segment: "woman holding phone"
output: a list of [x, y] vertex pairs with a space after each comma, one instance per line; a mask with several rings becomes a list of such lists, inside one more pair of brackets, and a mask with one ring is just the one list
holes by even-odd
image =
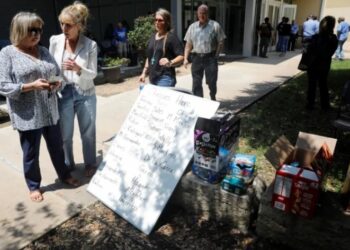
[[58, 65], [60, 66], [65, 87], [61, 92], [62, 97], [59, 101], [59, 110], [61, 118], [60, 123], [63, 140], [65, 159], [65, 163], [73, 170], [75, 166], [73, 152], [73, 139], [74, 121], [75, 115], [77, 116], [82, 143], [84, 163], [85, 167], [85, 176], [90, 177], [95, 173], [96, 169], [96, 101], [95, 88], [93, 80], [97, 74], [97, 44], [83, 34], [85, 30], [89, 13], [88, 8], [83, 4], [79, 2], [74, 2], [73, 4], [66, 7], [62, 10], [59, 16], [59, 20], [61, 25], [62, 34], [50, 37], [50, 52], [54, 57]]
[[44, 22], [37, 14], [29, 12], [20, 12], [13, 17], [10, 29], [10, 39], [12, 44], [2, 49], [0, 53], [0, 94], [7, 96], [7, 102], [12, 125], [18, 132], [21, 146], [23, 153], [23, 165], [25, 180], [30, 192], [30, 199], [35, 202], [39, 202], [43, 200], [43, 195], [40, 188], [41, 178], [39, 163], [40, 142], [43, 135], [52, 163], [61, 181], [75, 187], [80, 185], [79, 181], [72, 177], [67, 166], [65, 166], [62, 139], [58, 122], [59, 118], [57, 103], [57, 96], [55, 92], [61, 83], [56, 81], [51, 85], [49, 80], [59, 74], [59, 69], [54, 59], [46, 48], [39, 45]]

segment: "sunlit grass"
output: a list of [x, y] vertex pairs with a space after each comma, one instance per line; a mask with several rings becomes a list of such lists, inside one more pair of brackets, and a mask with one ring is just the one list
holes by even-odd
[[[334, 129], [331, 124], [336, 115], [336, 108], [337, 108], [342, 87], [346, 80], [350, 80], [350, 60], [340, 61], [333, 61], [332, 68], [329, 76], [328, 83], [333, 110], [329, 112], [321, 111], [318, 99], [316, 103], [316, 109], [312, 111], [308, 111], [304, 108], [306, 103], [307, 76], [304, 72], [290, 80], [276, 91], [256, 103], [241, 114], [242, 122], [239, 152], [251, 153], [257, 155], [257, 165], [258, 171], [267, 171], [272, 168], [265, 159], [264, 154], [277, 138], [284, 134], [294, 146], [299, 131], [331, 137], [335, 137]], [[345, 176], [349, 162], [350, 156], [350, 135], [341, 135], [338, 139], [334, 157], [333, 167], [328, 173], [325, 178], [324, 185], [327, 190], [335, 191], [339, 191]]]

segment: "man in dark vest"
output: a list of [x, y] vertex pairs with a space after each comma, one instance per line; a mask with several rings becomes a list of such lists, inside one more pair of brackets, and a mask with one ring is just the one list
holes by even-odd
[[259, 47], [259, 56], [265, 58], [267, 58], [267, 53], [268, 47], [270, 43], [272, 31], [272, 27], [270, 23], [269, 24], [269, 19], [267, 16], [264, 20], [264, 24], [263, 22], [259, 27], [260, 42]]

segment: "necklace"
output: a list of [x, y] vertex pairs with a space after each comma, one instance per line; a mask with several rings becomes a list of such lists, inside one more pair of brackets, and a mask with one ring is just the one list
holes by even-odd
[[[157, 46], [156, 42], [161, 40], [162, 38], [163, 40], [163, 55], [162, 55], [164, 58], [165, 54], [165, 45], [167, 38], [168, 33], [164, 34], [166, 35], [161, 36], [160, 37], [158, 33], [157, 33], [154, 38], [153, 51], [153, 53], [150, 64], [153, 65], [156, 63], [156, 59], [155, 55], [157, 50]], [[156, 38], [158, 37], [159, 39], [157, 40]]]

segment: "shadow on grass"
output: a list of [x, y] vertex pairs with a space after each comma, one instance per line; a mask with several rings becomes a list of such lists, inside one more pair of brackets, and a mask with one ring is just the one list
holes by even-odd
[[[263, 155], [278, 137], [284, 134], [293, 145], [295, 142], [299, 131], [331, 137], [335, 137], [335, 132], [331, 124], [336, 115], [336, 109], [339, 103], [341, 90], [345, 82], [350, 79], [349, 61], [347, 62], [334, 62], [329, 77], [328, 85], [330, 90], [331, 106], [333, 107], [330, 111], [326, 112], [320, 109], [319, 101], [317, 100], [315, 110], [309, 111], [305, 109], [306, 100], [307, 78], [306, 74], [301, 74], [290, 80], [280, 87], [273, 93], [260, 100], [241, 113], [242, 120], [241, 135], [243, 150], [258, 154], [256, 155], [262, 159]], [[345, 177], [350, 156], [350, 135], [343, 134], [339, 136], [335, 152], [333, 167], [329, 173], [331, 189], [338, 192], [341, 187], [341, 183]], [[258, 90], [251, 90], [249, 94], [253, 94]], [[230, 106], [230, 103], [225, 104]]]

